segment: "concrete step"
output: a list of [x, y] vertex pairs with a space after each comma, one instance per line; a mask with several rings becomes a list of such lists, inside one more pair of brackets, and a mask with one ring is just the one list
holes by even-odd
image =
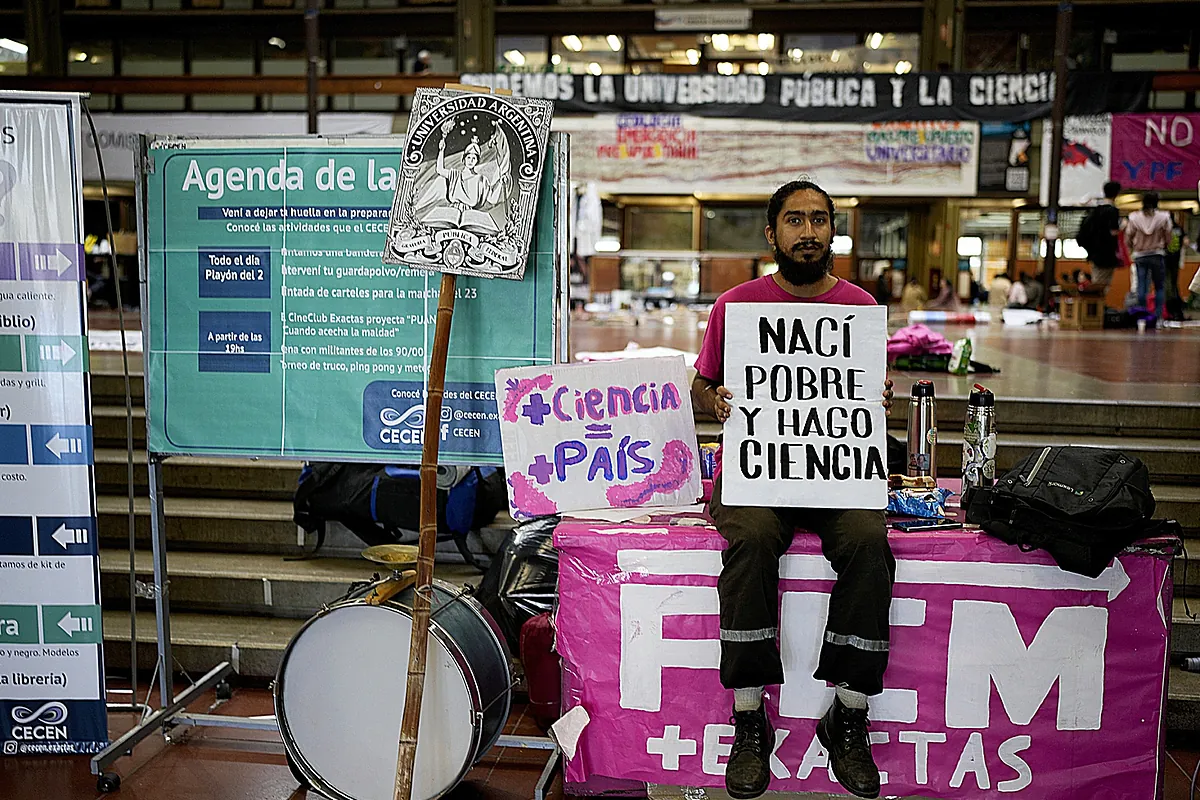
[[1166, 727], [1170, 731], [1187, 731], [1192, 732], [1200, 730], [1200, 673], [1194, 673], [1183, 670], [1181, 666], [1173, 665], [1168, 674], [1168, 698], [1164, 714]]
[[[387, 574], [391, 570], [360, 558], [320, 558], [292, 561], [274, 555], [190, 552], [170, 552], [168, 556], [171, 608], [178, 611], [252, 615], [304, 619], [314, 615], [322, 606], [343, 597], [353, 584]], [[128, 610], [129, 551], [112, 549], [101, 552], [101, 593], [105, 607]], [[435, 566], [436, 578], [455, 585], [478, 584], [482, 574], [468, 565], [438, 562]], [[152, 581], [152, 561], [150, 551], [135, 551], [136, 574], [140, 581]], [[139, 607], [152, 611], [153, 601], [139, 598]]]
[[[167, 459], [163, 465], [165, 493], [169, 496], [213, 497], [290, 500], [294, 493], [302, 464], [298, 461], [259, 459], [238, 459], [178, 456]], [[124, 495], [127, 490], [127, 457], [125, 449], [121, 448], [98, 448], [95, 452], [95, 470], [98, 494]], [[137, 450], [134, 459], [134, 480], [137, 494], [144, 495], [149, 493], [145, 450]]]
[[[303, 624], [304, 620], [183, 613], [172, 612], [170, 621], [175, 671], [183, 670], [197, 677], [223, 661], [230, 661], [240, 675], [258, 678], [274, 678], [287, 644]], [[128, 611], [105, 610], [103, 616], [106, 670], [116, 673], [127, 674], [130, 662], [130, 628]], [[154, 666], [157, 654], [155, 644], [155, 620], [153, 612], [138, 612], [136, 620], [139, 670], [151, 670]]]
[[[301, 561], [289, 561], [277, 555], [189, 552], [171, 552], [168, 556], [171, 608], [182, 611], [242, 614], [304, 619], [313, 615], [324, 605], [344, 595], [352, 584], [389, 571], [385, 568], [364, 559], [320, 558]], [[129, 552], [112, 548], [101, 553], [101, 595], [107, 607], [128, 609]], [[138, 551], [134, 553], [138, 580], [152, 581], [152, 560], [150, 551]], [[138, 604], [148, 609], [153, 607], [151, 600], [141, 599]]]
[[[1200, 486], [1200, 440], [1181, 438], [1166, 439], [1149, 437], [1073, 435], [1049, 438], [1042, 434], [1003, 433], [998, 437], [997, 458], [997, 473], [1013, 469], [1020, 461], [1040, 451], [1049, 444], [1114, 449], [1140, 459], [1146, 464], [1152, 480], [1157, 483], [1178, 483]], [[939, 428], [937, 456], [939, 475], [960, 475], [963, 437], [960, 429]]]
[[1189, 656], [1200, 655], [1200, 600], [1192, 599], [1186, 600], [1182, 597], [1175, 597], [1173, 601], [1172, 618], [1172, 639], [1171, 644], [1172, 654], [1178, 656], [1184, 655]]
[[[98, 405], [93, 402], [92, 412], [93, 428], [93, 447], [98, 448], [110, 448], [125, 449], [127, 445], [127, 413], [122, 401], [122, 405]], [[133, 439], [135, 448], [145, 448], [146, 440], [146, 428], [145, 409], [141, 406], [133, 406]]]
[[[310, 569], [315, 582], [327, 584], [331, 592], [336, 584], [321, 578], [349, 577], [355, 569], [343, 562], [322, 566], [322, 561], [267, 563], [248, 556], [229, 556], [225, 561], [205, 559], [193, 562], [173, 554], [168, 562], [171, 575], [171, 636], [176, 667], [198, 676], [223, 661], [230, 661], [242, 677], [275, 678], [283, 651], [310, 614], [294, 618], [253, 616], [193, 612], [185, 609], [187, 585], [196, 581], [214, 580], [213, 589], [222, 581], [235, 581], [238, 575], [248, 586], [257, 582], [261, 592], [262, 577], [249, 574], [253, 568], [268, 568], [298, 579], [302, 570]], [[103, 611], [106, 669], [113, 673], [127, 674], [130, 662], [130, 621], [127, 607], [119, 608], [119, 603]], [[136, 614], [139, 669], [151, 670], [155, 660], [155, 618], [151, 605]], [[435, 568], [435, 578], [455, 586], [478, 585], [480, 574], [459, 565], [438, 564]], [[102, 581], [118, 579], [117, 562], [122, 562], [127, 571], [129, 554], [125, 552], [102, 556]], [[149, 554], [135, 553], [136, 564], [149, 563]], [[329, 597], [333, 601], [346, 593], [348, 582]], [[376, 566], [362, 560], [366, 567]]]
[[[207, 551], [285, 555], [297, 556], [315, 544], [315, 537], [303, 534], [293, 522], [293, 507], [291, 501], [216, 498], [166, 497], [164, 507], [167, 546], [170, 551]], [[125, 495], [102, 495], [97, 498], [100, 543], [104, 548], [128, 548], [128, 501]], [[357, 558], [366, 545], [340, 524], [330, 524], [321, 552], [322, 556]], [[487, 552], [494, 552], [515, 523], [506, 513], [502, 513], [478, 534]], [[138, 549], [149, 549], [149, 499], [135, 496], [135, 534]], [[454, 542], [448, 539], [438, 542], [438, 559], [461, 563], [462, 558]]]
[[[1131, 436], [1169, 439], [1200, 430], [1200, 404], [1098, 400], [1076, 398], [1064, 399], [1031, 398], [1013, 399], [998, 397], [996, 409], [996, 420], [1001, 436], [1013, 433], [1040, 433], [1050, 436]], [[962, 430], [966, 412], [966, 397], [939, 397], [935, 406], [940, 431]], [[907, 425], [908, 388], [899, 382], [896, 388], [896, 403], [889, 421], [889, 429], [902, 429]]]
[[[167, 543], [171, 549], [269, 553], [295, 555], [302, 549], [292, 517], [292, 503], [285, 501], [204, 498], [175, 498], [167, 497], [164, 504]], [[97, 498], [100, 540], [102, 545], [128, 546], [127, 497], [118, 495], [102, 495]], [[149, 501], [147, 497], [135, 497], [136, 533], [139, 547], [149, 547]]]
[[[91, 391], [93, 404], [98, 406], [107, 405], [124, 407], [125, 401], [124, 379], [120, 369], [120, 362], [117, 360], [117, 370], [113, 371], [105, 359], [105, 369], [96, 372], [95, 367], [100, 359], [98, 353], [94, 352], [91, 355], [91, 363], [93, 370], [90, 374]], [[131, 364], [131, 370], [136, 366], [136, 372], [130, 372], [130, 392], [132, 401], [135, 406], [144, 406], [144, 377], [141, 371], [140, 358], [136, 364]]]
[[1156, 502], [1155, 517], [1167, 519], [1176, 519], [1185, 528], [1185, 535], [1200, 535], [1200, 487], [1195, 486], [1162, 485], [1152, 484], [1151, 489]]

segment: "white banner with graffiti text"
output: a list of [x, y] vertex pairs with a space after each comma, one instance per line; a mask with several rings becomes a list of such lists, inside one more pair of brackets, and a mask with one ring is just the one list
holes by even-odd
[[674, 114], [627, 113], [555, 118], [554, 129], [572, 134], [571, 171], [573, 181], [598, 183], [602, 191], [622, 193], [687, 193], [768, 194], [785, 182], [806, 175], [834, 195], [911, 196], [972, 196], [976, 193], [980, 126], [973, 122], [806, 123], [743, 119], [720, 119]]

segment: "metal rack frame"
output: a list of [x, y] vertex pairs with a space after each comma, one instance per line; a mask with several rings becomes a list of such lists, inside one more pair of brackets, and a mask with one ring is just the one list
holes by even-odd
[[[164, 734], [177, 727], [212, 727], [279, 732], [278, 721], [274, 716], [258, 718], [187, 713], [185, 708], [235, 673], [234, 667], [228, 662], [222, 662], [176, 695], [170, 627], [169, 579], [167, 566], [163, 468], [166, 454], [148, 452], [148, 467], [153, 581], [150, 587], [155, 609], [158, 683], [160, 708], [92, 758], [90, 764], [92, 774], [98, 776], [98, 789], [104, 793], [119, 788], [120, 778], [108, 769], [119, 760], [131, 754], [134, 747], [159, 730]], [[555, 148], [554, 258], [557, 277], [554, 314], [559, 361], [566, 360], [568, 353], [567, 324], [559, 324], [568, 310], [569, 226], [569, 136], [561, 133], [551, 133]], [[495, 746], [548, 751], [549, 757], [534, 789], [534, 800], [543, 800], [561, 762], [561, 749], [548, 737], [500, 736]], [[137, 217], [139, 221], [138, 241], [143, 342], [149, 347], [147, 263], [148, 251], [144, 181], [139, 179], [136, 185]], [[144, 153], [140, 149], [135, 155], [138, 174], [144, 176]], [[137, 642], [131, 642], [132, 658], [137, 658]]]

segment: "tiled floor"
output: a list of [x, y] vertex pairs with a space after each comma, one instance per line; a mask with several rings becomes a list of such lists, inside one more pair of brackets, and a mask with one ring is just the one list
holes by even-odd
[[[116, 800], [307, 800], [321, 795], [299, 789], [286, 764], [282, 742], [277, 734], [215, 728], [176, 729], [174, 744], [165, 744], [161, 735], [152, 735], [136, 748], [132, 757], [119, 760], [112, 769], [122, 776], [120, 791], [109, 796]], [[99, 797], [87, 757], [21, 758], [0, 758], [0, 797], [4, 800], [80, 800]], [[530, 800], [546, 760], [546, 751], [497, 748], [488, 753], [449, 796], [447, 800]], [[270, 692], [266, 689], [246, 688], [236, 690], [231, 700], [215, 708], [211, 692], [188, 709], [192, 712], [248, 716], [274, 713]], [[534, 736], [541, 734], [520, 704], [515, 706], [505, 733]], [[110, 736], [117, 738], [137, 721], [131, 714], [110, 714]], [[557, 777], [549, 798], [561, 800], [561, 782]]]
[[[114, 768], [123, 778], [119, 792], [107, 796], [117, 800], [317, 800], [318, 794], [300, 789], [286, 765], [282, 743], [276, 734], [206, 728], [177, 733], [175, 743], [165, 744], [161, 736], [152, 736], [136, 748], [132, 757], [120, 760]], [[82, 800], [100, 797], [86, 757], [0, 758], [0, 797], [4, 800]], [[545, 751], [493, 749], [446, 800], [530, 800], [545, 761]], [[1164, 800], [1189, 800], [1191, 775], [1200, 760], [1200, 740], [1193, 737], [1169, 741], [1164, 769]], [[246, 716], [273, 713], [270, 693], [262, 688], [241, 688], [229, 702], [216, 707], [211, 693], [188, 709], [193, 712]], [[510, 734], [540, 735], [522, 706], [516, 705], [506, 731]], [[111, 714], [109, 731], [114, 738], [134, 724], [133, 715]], [[550, 789], [549, 800], [563, 800], [561, 780], [556, 778]], [[779, 800], [786, 796], [767, 796]]]

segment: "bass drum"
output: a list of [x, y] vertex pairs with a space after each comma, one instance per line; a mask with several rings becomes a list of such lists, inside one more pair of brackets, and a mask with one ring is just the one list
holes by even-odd
[[[376, 583], [327, 608], [307, 622], [289, 644], [282, 659], [274, 689], [275, 706], [283, 742], [296, 769], [321, 793], [336, 800], [393, 800], [398, 743], [405, 699], [414, 589], [410, 588], [378, 606], [364, 600]], [[412, 792], [413, 800], [435, 800], [451, 790], [496, 742], [509, 715], [511, 699], [510, 657], [496, 624], [479, 603], [446, 584], [435, 581], [421, 718]]]

